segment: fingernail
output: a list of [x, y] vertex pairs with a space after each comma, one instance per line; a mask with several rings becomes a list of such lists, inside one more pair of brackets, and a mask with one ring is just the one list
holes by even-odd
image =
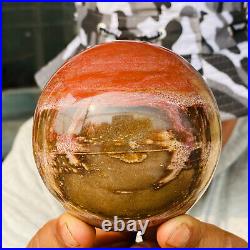
[[61, 228], [61, 236], [63, 241], [66, 246], [71, 247], [78, 247], [79, 245], [79, 244], [74, 238], [72, 233], [70, 229], [70, 224], [64, 223]]
[[182, 224], [176, 226], [176, 224], [174, 223], [168, 225], [165, 230], [166, 236], [167, 236], [166, 245], [169, 245], [175, 247], [183, 247], [187, 246], [188, 243], [191, 235], [191, 232], [189, 228], [186, 224], [182, 223]]

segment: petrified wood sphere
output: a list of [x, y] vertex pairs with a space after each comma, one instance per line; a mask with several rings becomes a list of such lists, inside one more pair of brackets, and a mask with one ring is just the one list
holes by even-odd
[[174, 216], [185, 213], [201, 195], [207, 186], [212, 176], [220, 153], [221, 143], [220, 123], [217, 106], [210, 91], [197, 71], [183, 59], [167, 49], [141, 42], [118, 41], [96, 46], [85, 51], [72, 58], [57, 71], [45, 87], [40, 97], [34, 117], [33, 140], [34, 155], [41, 177], [50, 191], [64, 206], [67, 210], [90, 224], [100, 227], [102, 220], [112, 219], [115, 215], [126, 220], [133, 219], [150, 220], [149, 226], [156, 225]]

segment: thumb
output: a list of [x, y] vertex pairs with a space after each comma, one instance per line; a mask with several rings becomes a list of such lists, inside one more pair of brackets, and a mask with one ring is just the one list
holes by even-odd
[[247, 247], [247, 242], [237, 236], [230, 233], [210, 224], [202, 222], [190, 216], [186, 215], [183, 215], [172, 219], [166, 222], [159, 227], [157, 231], [157, 240], [159, 245], [164, 248], [176, 247], [177, 248], [187, 247], [204, 248], [211, 248], [218, 247], [216, 248], [239, 247]]
[[71, 248], [76, 247], [90, 247], [94, 244], [95, 236], [95, 229], [89, 225], [70, 215], [66, 213], [58, 218], [50, 221], [41, 228], [30, 241], [27, 247], [30, 248], [58, 248], [67, 247]]

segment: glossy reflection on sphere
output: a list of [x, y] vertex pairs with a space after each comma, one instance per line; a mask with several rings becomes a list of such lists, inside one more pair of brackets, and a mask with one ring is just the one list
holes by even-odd
[[112, 219], [115, 215], [126, 220], [133, 219], [150, 220], [150, 226], [158, 224], [174, 216], [185, 213], [202, 194], [212, 176], [219, 156], [221, 144], [220, 124], [217, 107], [213, 97], [199, 74], [183, 59], [167, 49], [141, 42], [119, 41], [96, 46], [78, 54], [61, 67], [50, 80], [41, 94], [34, 117], [33, 144], [35, 160], [43, 181], [54, 196], [59, 199], [67, 210], [87, 222], [99, 227], [104, 219]]

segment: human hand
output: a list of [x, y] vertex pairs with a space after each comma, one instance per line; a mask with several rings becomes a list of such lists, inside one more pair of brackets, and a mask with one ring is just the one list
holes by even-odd
[[58, 218], [49, 222], [39, 230], [26, 247], [41, 248], [59, 247], [57, 248], [68, 247], [74, 248], [77, 247], [128, 247], [155, 247], [159, 246], [163, 248], [180, 248], [185, 247], [206, 248], [247, 247], [247, 242], [237, 236], [236, 236], [213, 225], [202, 222], [190, 216], [186, 215], [179, 216], [164, 223], [157, 228], [151, 229], [147, 231], [144, 237], [145, 242], [138, 244], [134, 244], [134, 235], [130, 233], [104, 232], [89, 225], [66, 213]]
[[133, 244], [134, 240], [133, 234], [124, 232], [125, 233], [115, 232], [106, 232], [100, 229], [96, 229], [84, 222], [72, 216], [67, 213], [65, 213], [58, 218], [50, 221], [41, 228], [30, 241], [27, 247], [30, 248], [74, 248], [105, 247], [129, 247]]
[[201, 248], [243, 248], [248, 246], [247, 242], [239, 237], [229, 232], [223, 230], [211, 224], [205, 223], [198, 220], [190, 216], [186, 215], [182, 215], [172, 219], [166, 222], [159, 226], [157, 230], [157, 241], [160, 247], [165, 248], [169, 248], [173, 247], [178, 248], [188, 247]]

